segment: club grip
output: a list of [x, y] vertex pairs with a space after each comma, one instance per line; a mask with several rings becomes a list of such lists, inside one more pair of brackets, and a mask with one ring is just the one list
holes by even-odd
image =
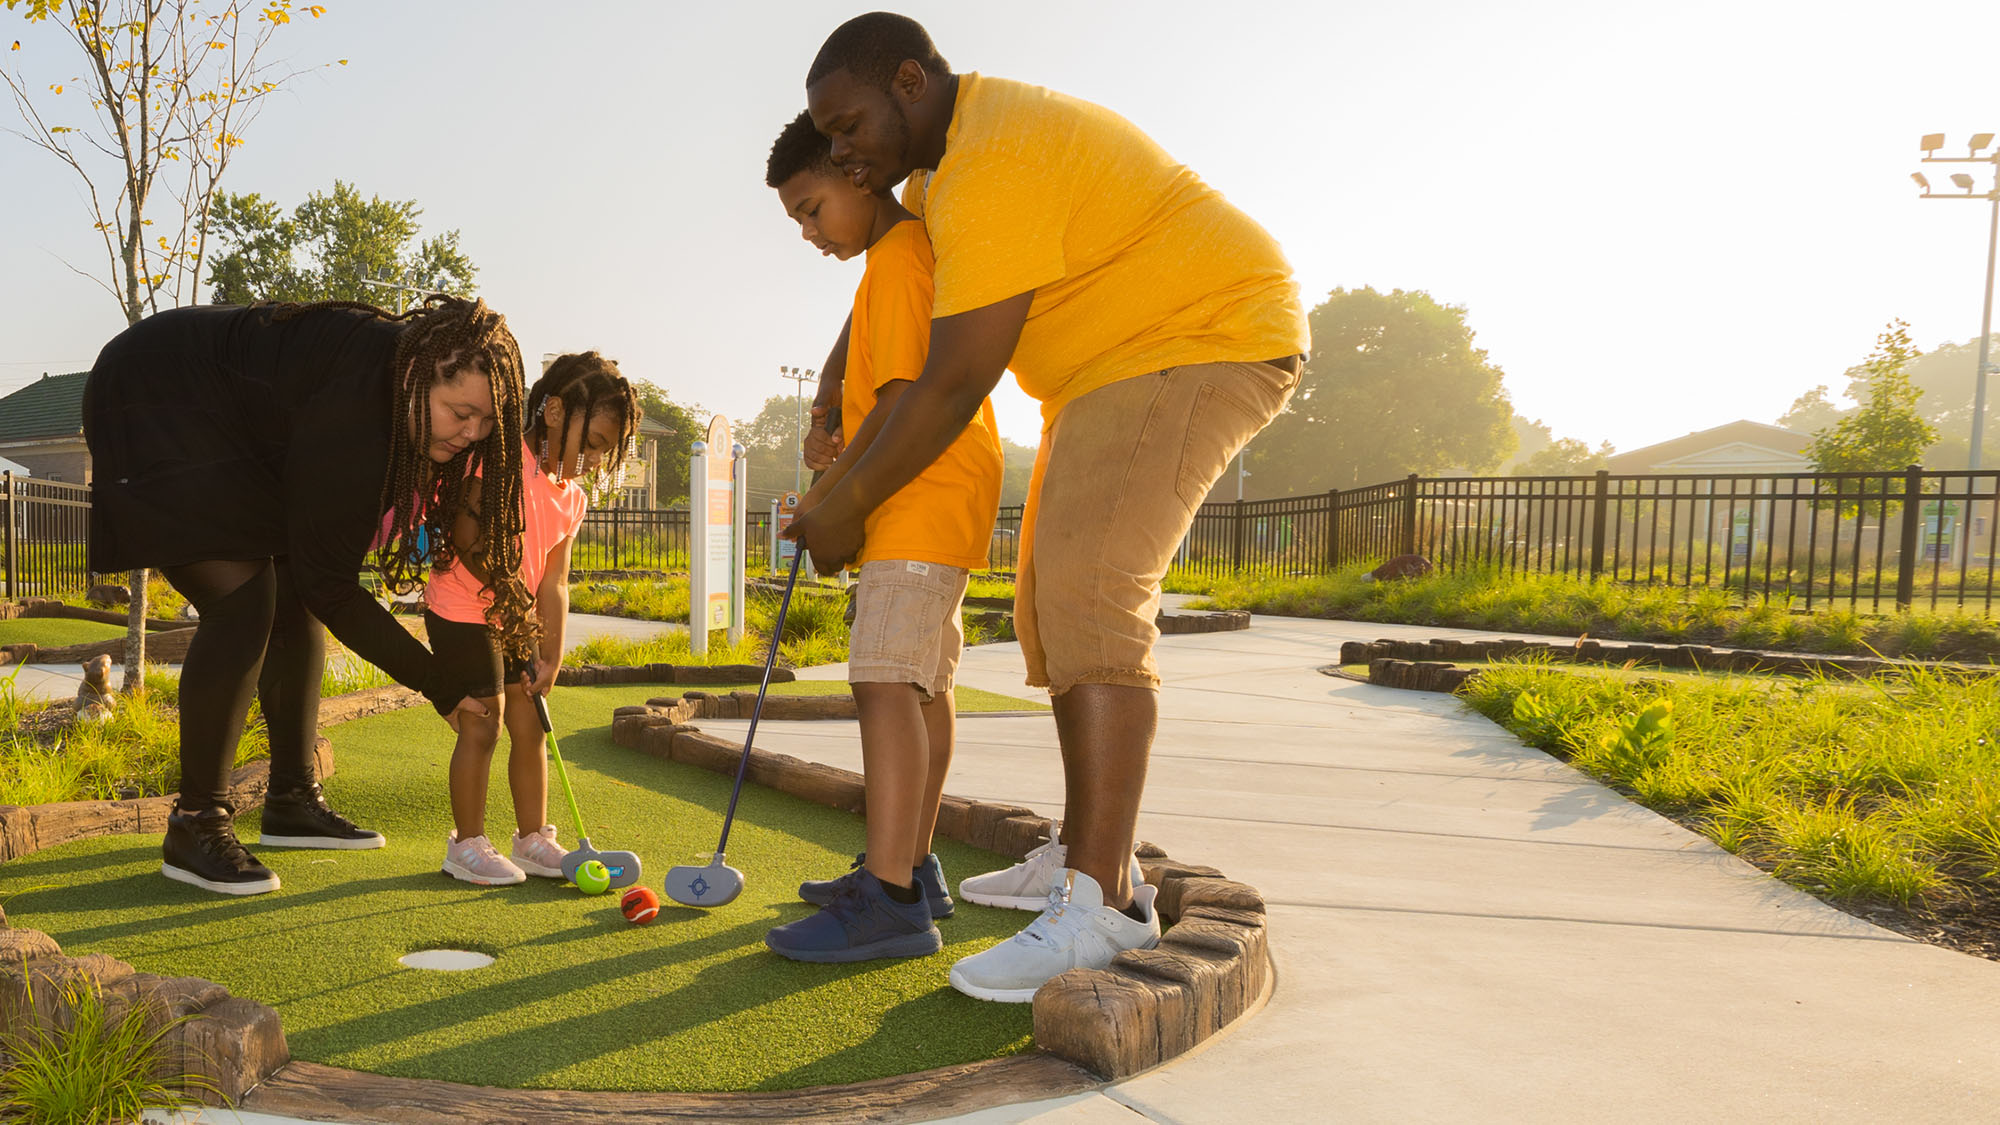
[[532, 697], [539, 721], [545, 733], [553, 733], [553, 727], [551, 718], [544, 695], [536, 692]]

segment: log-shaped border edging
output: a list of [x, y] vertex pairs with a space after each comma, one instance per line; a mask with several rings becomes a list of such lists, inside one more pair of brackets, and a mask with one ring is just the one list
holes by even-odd
[[1629, 663], [1671, 669], [1747, 672], [1801, 676], [1834, 674], [1867, 677], [1921, 668], [1977, 675], [2000, 675], [2000, 666], [1916, 661], [1837, 655], [1811, 655], [1751, 649], [1720, 649], [1704, 645], [1659, 645], [1647, 643], [1598, 641], [1586, 638], [1572, 643], [1514, 639], [1480, 640], [1440, 639], [1427, 641], [1387, 640], [1342, 643], [1339, 664], [1370, 664], [1382, 659], [1424, 662], [1470, 661], [1529, 656], [1558, 662], [1621, 665]]
[[169, 1020], [190, 1017], [165, 1033], [158, 1046], [161, 1065], [167, 1075], [199, 1074], [207, 1083], [182, 1090], [185, 1095], [211, 1105], [234, 1103], [290, 1059], [279, 1014], [272, 1007], [229, 994], [221, 985], [196, 977], [167, 977], [136, 971], [130, 964], [103, 954], [65, 956], [54, 939], [37, 930], [9, 928], [0, 912], [0, 1029], [25, 1035], [30, 1027], [50, 1028], [63, 1025], [68, 1017], [61, 1007], [66, 985], [94, 988], [105, 1000], [108, 1019], [117, 1020], [133, 1005], [147, 1006], [147, 1028], [157, 1031]]
[[[1214, 867], [1178, 862], [1154, 846], [1142, 844], [1138, 853], [1147, 881], [1160, 888], [1156, 905], [1168, 928], [1156, 950], [1122, 952], [1107, 970], [1075, 970], [1047, 983], [1034, 999], [1034, 1036], [1039, 1047], [1109, 1080], [1122, 1079], [1187, 1052], [1257, 1005], [1271, 980], [1263, 896], [1253, 887], [1228, 880]], [[613, 742], [649, 755], [726, 774], [735, 773], [742, 756], [741, 744], [706, 734], [676, 717], [672, 699], [614, 711]], [[935, 830], [949, 839], [1018, 859], [1050, 838], [1054, 824], [1027, 807], [944, 796]], [[811, 802], [853, 813], [865, 812], [865, 787], [859, 773], [762, 749], [750, 751], [749, 780]]]
[[1162, 634], [1172, 635], [1244, 630], [1251, 625], [1251, 614], [1245, 609], [1202, 613], [1182, 612], [1161, 612], [1156, 615], [1156, 624]]
[[[126, 833], [163, 833], [177, 793], [134, 799], [65, 802], [30, 806], [0, 805], [0, 862], [20, 858], [40, 850], [87, 838]], [[362, 690], [326, 699], [321, 702], [320, 729], [374, 714], [406, 708], [424, 702], [421, 694], [396, 686]], [[238, 811], [261, 806], [268, 784], [268, 761], [256, 761], [232, 772], [228, 799]], [[329, 742], [322, 737], [315, 748], [317, 777], [328, 777], [334, 773], [334, 759]]]

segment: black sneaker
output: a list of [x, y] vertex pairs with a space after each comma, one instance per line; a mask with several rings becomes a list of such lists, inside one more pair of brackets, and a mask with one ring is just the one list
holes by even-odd
[[[925, 856], [922, 864], [913, 869], [913, 882], [923, 888], [932, 919], [940, 920], [950, 918], [955, 910], [939, 861], [934, 853]], [[813, 905], [828, 906], [844, 888], [855, 885], [859, 876], [865, 869], [865, 851], [856, 856], [848, 873], [832, 880], [808, 881], [801, 884], [798, 893], [801, 900]]]
[[223, 894], [246, 895], [275, 891], [281, 886], [278, 876], [256, 860], [237, 839], [233, 830], [233, 815], [228, 808], [214, 808], [193, 812], [175, 808], [171, 811], [163, 847], [162, 874], [169, 878]]
[[260, 842], [268, 846], [358, 850], [384, 847], [386, 840], [381, 834], [358, 827], [328, 807], [317, 782], [309, 786], [268, 793], [264, 804]]

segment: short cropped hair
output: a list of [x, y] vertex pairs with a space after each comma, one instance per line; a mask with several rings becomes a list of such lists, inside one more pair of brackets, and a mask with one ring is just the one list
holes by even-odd
[[808, 112], [803, 111], [787, 123], [774, 143], [767, 159], [766, 180], [767, 187], [778, 188], [799, 173], [810, 172], [838, 179], [841, 173], [832, 160], [830, 140], [816, 130]]
[[887, 92], [897, 70], [904, 60], [915, 60], [931, 76], [948, 77], [952, 71], [921, 24], [907, 16], [886, 12], [872, 12], [851, 19], [837, 27], [824, 43], [808, 71], [806, 86], [810, 87], [837, 70], [846, 69], [859, 80]]

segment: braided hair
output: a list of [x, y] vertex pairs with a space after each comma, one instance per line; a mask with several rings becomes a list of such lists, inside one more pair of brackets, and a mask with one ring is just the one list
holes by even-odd
[[[380, 504], [390, 515], [388, 534], [379, 542], [370, 564], [390, 590], [401, 595], [422, 586], [430, 570], [448, 568], [460, 555], [450, 532], [455, 514], [468, 508], [474, 481], [483, 479], [477, 518], [477, 548], [492, 599], [485, 616], [510, 659], [531, 660], [539, 644], [539, 623], [532, 609], [532, 596], [521, 580], [523, 518], [521, 406], [524, 369], [518, 347], [502, 316], [483, 302], [436, 294], [400, 316], [363, 302], [341, 301], [278, 305], [273, 317], [280, 320], [319, 309], [348, 309], [386, 320], [408, 322], [399, 334], [392, 362], [394, 388], [388, 463]], [[430, 393], [436, 385], [456, 379], [468, 370], [487, 376], [494, 400], [495, 422], [492, 432], [443, 465], [432, 460]]]
[[[554, 360], [529, 392], [526, 407], [527, 435], [545, 454], [550, 437], [543, 415], [544, 403], [552, 397], [563, 404], [565, 429], [573, 420], [580, 420], [587, 433], [590, 420], [601, 414], [614, 414], [620, 423], [620, 438], [601, 460], [595, 477], [586, 487], [599, 496], [622, 485], [625, 459], [633, 453], [641, 410], [636, 392], [614, 362], [593, 351], [563, 355]], [[561, 447], [561, 435], [554, 435], [557, 448]], [[580, 467], [571, 476], [582, 475]]]

